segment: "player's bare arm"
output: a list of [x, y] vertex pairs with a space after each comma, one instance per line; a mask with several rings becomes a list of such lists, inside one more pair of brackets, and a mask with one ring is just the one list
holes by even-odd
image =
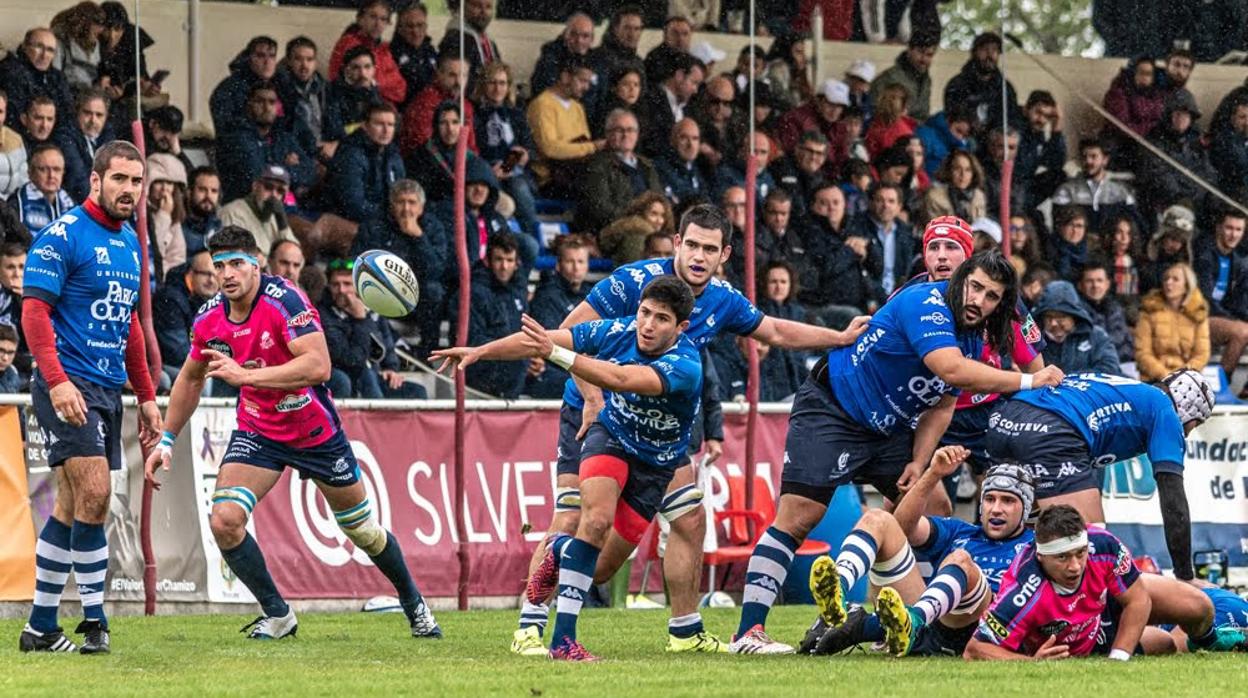
[[844, 331], [840, 331], [785, 319], [769, 317], [764, 318], [752, 334], [752, 338], [769, 345], [792, 350], [818, 350], [848, 345], [854, 343], [867, 327], [870, 319], [867, 315], [855, 317]]
[[920, 414], [914, 436], [911, 462], [907, 464], [898, 482], [899, 489], [904, 492], [909, 490], [931, 460], [940, 440], [951, 422], [956, 407], [956, 398], [952, 395], [944, 395], [936, 405]]
[[[651, 367], [638, 365], [626, 366], [591, 358], [582, 354], [574, 354], [575, 359], [568, 368], [570, 373], [604, 390], [615, 392], [628, 392], [649, 396], [663, 395], [664, 387], [657, 372]], [[526, 345], [531, 352], [530, 356], [551, 356], [556, 346], [565, 351], [572, 350], [572, 336], [569, 330], [546, 331], [532, 318], [526, 315], [522, 319], [522, 333], [526, 339]]]
[[[438, 368], [439, 372], [449, 373], [454, 368], [464, 369], [478, 361], [487, 360], [506, 361], [537, 357], [534, 350], [524, 332], [517, 332], [476, 347], [454, 347], [436, 350], [430, 354], [431, 359], [444, 361]], [[571, 333], [567, 330], [551, 330], [547, 332], [563, 336], [560, 346], [571, 346]], [[535, 322], [527, 314], [522, 319]], [[545, 358], [546, 354], [540, 354], [541, 358]]]
[[[603, 407], [604, 401], [601, 389], [596, 386], [573, 374], [572, 378], [584, 400], [582, 411], [582, 423], [577, 435], [577, 439], [583, 439], [590, 426], [595, 422], [598, 414]], [[582, 301], [569, 314], [560, 325], [559, 329], [566, 330], [580, 323], [601, 319], [599, 314], [587, 301]]]
[[1039, 647], [1034, 655], [1021, 654], [975, 638], [970, 640], [963, 655], [965, 660], [1053, 660], [1070, 658], [1069, 645], [1056, 643], [1056, 636], [1049, 636], [1043, 645]]
[[145, 462], [145, 479], [153, 484], [155, 489], [160, 489], [160, 484], [156, 477], [157, 467], [166, 471], [170, 469], [172, 440], [181, 431], [197, 407], [208, 377], [208, 363], [193, 359], [188, 355], [171, 389], [164, 424], [165, 434], [169, 435], [169, 448], [154, 448]]
[[953, 473], [969, 457], [970, 451], [963, 446], [952, 445], [938, 448], [932, 456], [930, 465], [914, 483], [898, 504], [893, 514], [895, 519], [912, 546], [919, 546], [927, 542], [931, 533], [931, 525], [924, 513], [930, 496], [936, 488], [942, 486], [942, 480]]
[[1031, 388], [1050, 387], [1058, 385], [1066, 375], [1057, 366], [1045, 366], [1032, 375], [998, 369], [965, 357], [958, 348], [947, 347], [929, 352], [923, 359], [926, 366], [938, 377], [948, 384], [961, 389], [981, 393], [1014, 392]]
[[1152, 601], [1145, 584], [1138, 580], [1123, 593], [1114, 598], [1123, 607], [1118, 622], [1118, 631], [1111, 649], [1110, 658], [1124, 660], [1130, 657], [1139, 643], [1152, 611]]
[[293, 339], [288, 346], [293, 356], [291, 360], [281, 365], [256, 368], [244, 368], [230, 357], [214, 350], [204, 350], [203, 355], [209, 359], [207, 377], [220, 379], [233, 386], [239, 387], [246, 386], [277, 390], [297, 390], [328, 381], [331, 373], [331, 364], [323, 332], [316, 332]]

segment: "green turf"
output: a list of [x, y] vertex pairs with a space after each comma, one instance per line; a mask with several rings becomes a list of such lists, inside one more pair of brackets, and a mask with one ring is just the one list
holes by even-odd
[[[516, 657], [506, 650], [516, 617], [515, 611], [442, 612], [437, 615], [447, 637], [441, 641], [411, 639], [400, 614], [303, 614], [297, 638], [273, 642], [246, 641], [237, 630], [254, 615], [122, 618], [113, 620], [113, 652], [110, 656], [21, 655], [16, 648], [21, 621], [0, 621], [0, 636], [7, 643], [0, 653], [0, 696], [235, 695], [357, 696], [361, 695], [568, 696], [902, 696], [917, 698], [1025, 695], [1052, 698], [1114, 698], [1118, 696], [1248, 696], [1248, 659], [1243, 655], [1205, 655], [1136, 659], [1126, 665], [1095, 658], [1051, 663], [969, 664], [957, 659], [896, 659], [858, 654], [848, 657], [756, 657], [664, 654], [666, 611], [589, 610], [582, 616], [581, 639], [607, 661], [594, 665], [555, 664], [543, 658]], [[782, 607], [773, 612], [768, 630], [779, 639], [796, 642], [813, 616], [812, 607]], [[726, 638], [736, 623], [736, 609], [714, 609], [706, 613], [709, 628]]]

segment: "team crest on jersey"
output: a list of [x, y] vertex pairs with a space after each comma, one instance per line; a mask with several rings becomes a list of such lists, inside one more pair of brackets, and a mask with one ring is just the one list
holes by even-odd
[[1038, 324], [1029, 312], [1025, 317], [1021, 328], [1025, 341], [1029, 344], [1035, 344], [1039, 342], [1041, 338], [1041, 331]]
[[218, 338], [214, 338], [206, 341], [206, 347], [229, 357], [233, 357], [232, 347], [226, 342]]
[[288, 324], [292, 327], [305, 327], [313, 322], [313, 311], [309, 309], [301, 312], [290, 318]]
[[111, 259], [107, 247], [94, 247], [96, 261], [98, 264], [111, 265]]
[[1056, 636], [1064, 630], [1070, 625], [1068, 621], [1064, 620], [1056, 620], [1043, 625], [1038, 629], [1044, 636]]
[[1127, 574], [1133, 565], [1133, 561], [1129, 550], [1124, 543], [1121, 545], [1114, 569], [1114, 573], [1119, 576]]
[[262, 334], [260, 343], [261, 349], [266, 350], [272, 348], [274, 345], [274, 341], [269, 331], [265, 330]]

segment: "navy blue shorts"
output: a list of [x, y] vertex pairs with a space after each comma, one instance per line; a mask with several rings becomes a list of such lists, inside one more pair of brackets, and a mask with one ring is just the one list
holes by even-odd
[[307, 448], [295, 448], [267, 438], [253, 432], [234, 430], [221, 463], [241, 463], [280, 472], [287, 467], [295, 469], [302, 478], [315, 480], [331, 486], [342, 487], [354, 484], [359, 478], [359, 467], [344, 432], [340, 430], [323, 443]]
[[[581, 453], [582, 465], [596, 456], [609, 456], [623, 461], [627, 466], [627, 478], [621, 490], [620, 499], [647, 525], [659, 511], [663, 498], [676, 470], [683, 463], [670, 467], [660, 467], [645, 462], [630, 454], [621, 446], [601, 423], [595, 423], [590, 428], [582, 444]], [[620, 528], [617, 515], [617, 531]]]
[[557, 449], [557, 467], [556, 471], [558, 475], [578, 475], [581, 460], [582, 442], [576, 438], [582, 424], [582, 410], [563, 403], [560, 409]]
[[[1123, 608], [1112, 596], [1106, 599], [1106, 605], [1101, 617], [1101, 625], [1098, 632], [1097, 641], [1090, 653], [1095, 656], [1107, 656], [1113, 648], [1118, 630], [1120, 618]], [[1138, 643], [1133, 652], [1134, 655], [1145, 655], [1142, 644]]]
[[1087, 443], [1076, 429], [1058, 415], [1027, 403], [1012, 400], [1002, 404], [990, 415], [984, 445], [992, 463], [1012, 463], [1024, 465], [1031, 473], [1035, 482], [1037, 500], [1101, 487], [1101, 475], [1094, 466]]
[[947, 656], [961, 657], [977, 628], [977, 623], [971, 623], [961, 628], [951, 628], [938, 621], [921, 628], [918, 632], [909, 656], [922, 656], [926, 657]]
[[988, 427], [989, 417], [999, 403], [993, 401], [955, 410], [949, 426], [940, 441], [940, 445], [958, 445], [967, 448], [970, 452], [968, 463], [975, 474], [983, 474], [990, 465], [983, 443]]
[[47, 446], [47, 460], [51, 467], [61, 466], [68, 458], [83, 457], [106, 457], [110, 470], [120, 470], [122, 466], [121, 434], [123, 410], [120, 389], [109, 389], [70, 375], [68, 380], [79, 390], [86, 404], [86, 423], [79, 428], [59, 419], [50, 399], [49, 388], [41, 374], [36, 370], [31, 385], [32, 403], [37, 422], [44, 435], [44, 442]]
[[870, 484], [888, 498], [897, 501], [899, 493], [896, 482], [912, 457], [913, 433], [907, 430], [890, 435], [882, 435], [860, 425], [842, 409], [825, 381], [817, 380], [813, 373], [799, 389], [794, 399], [786, 438], [781, 493], [799, 495], [827, 505], [838, 486], [851, 483]]

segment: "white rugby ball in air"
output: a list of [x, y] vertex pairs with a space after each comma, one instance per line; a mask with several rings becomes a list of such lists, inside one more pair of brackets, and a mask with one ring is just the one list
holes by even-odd
[[353, 281], [358, 296], [367, 307], [385, 317], [398, 318], [407, 316], [416, 308], [419, 298], [419, 285], [414, 273], [408, 264], [399, 257], [385, 250], [370, 250], [358, 255], [353, 266]]

